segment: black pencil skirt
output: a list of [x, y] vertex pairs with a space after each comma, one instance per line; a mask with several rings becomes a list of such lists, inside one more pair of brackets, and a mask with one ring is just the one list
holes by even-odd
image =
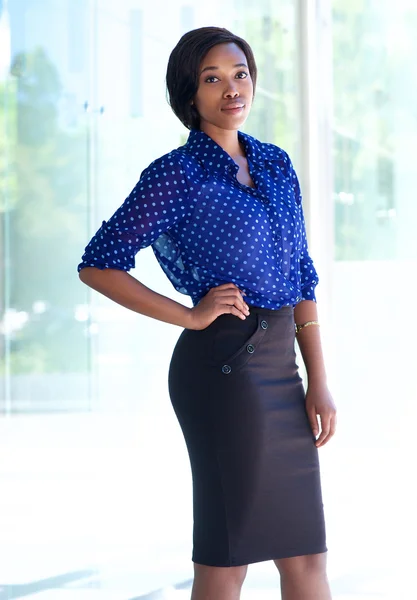
[[190, 459], [193, 484], [193, 562], [205, 565], [224, 567], [244, 565], [267, 560], [326, 552], [325, 529], [318, 452], [305, 409], [305, 393], [296, 362], [293, 307], [284, 307], [279, 310], [250, 307], [250, 316], [245, 320], [230, 314], [220, 316], [204, 330], [183, 330], [175, 346], [170, 365], [168, 378], [170, 398], [184, 436]]

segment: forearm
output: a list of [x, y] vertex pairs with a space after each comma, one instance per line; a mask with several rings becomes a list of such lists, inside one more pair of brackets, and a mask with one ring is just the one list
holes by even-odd
[[150, 289], [125, 271], [114, 269], [100, 269], [93, 267], [84, 267], [79, 274], [80, 280], [93, 289], [126, 308], [149, 317], [186, 328], [189, 323], [191, 309]]
[[[321, 384], [326, 384], [326, 375], [320, 335], [320, 328], [315, 325], [311, 325], [304, 328], [298, 333], [296, 338], [306, 368], [308, 379], [308, 383]], [[313, 301], [307, 300], [303, 300], [294, 307], [294, 322], [298, 325], [311, 321], [318, 320], [317, 304]]]

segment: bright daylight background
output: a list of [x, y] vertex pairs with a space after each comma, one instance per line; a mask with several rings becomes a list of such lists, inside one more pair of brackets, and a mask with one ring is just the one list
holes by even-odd
[[[339, 435], [320, 452], [329, 546], [329, 575], [335, 600], [411, 600], [417, 597], [414, 579], [416, 526], [415, 435], [417, 412], [415, 299], [417, 258], [416, 145], [417, 6], [415, 0], [117, 0], [0, 0], [0, 351], [0, 599], [55, 600], [188, 599], [191, 580], [191, 482], [187, 452], [168, 397], [166, 375], [170, 356], [181, 329], [134, 314], [89, 291], [77, 278], [76, 267], [88, 239], [129, 194], [144, 168], [155, 158], [186, 141], [187, 133], [165, 103], [164, 75], [169, 54], [183, 32], [204, 25], [226, 26], [252, 43], [259, 68], [259, 84], [255, 105], [244, 130], [260, 139], [276, 143], [290, 153], [302, 183], [311, 252], [321, 276], [318, 297], [330, 384], [339, 410]], [[273, 563], [251, 565], [242, 600], [279, 598], [279, 579]], [[135, 276], [151, 287], [190, 306], [187, 297], [178, 296], [158, 266], [150, 248], [138, 253]]]

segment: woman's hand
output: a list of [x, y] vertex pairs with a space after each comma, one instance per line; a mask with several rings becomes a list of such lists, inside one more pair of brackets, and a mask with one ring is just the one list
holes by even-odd
[[318, 415], [320, 416], [321, 430], [320, 437], [315, 441], [316, 447], [324, 446], [331, 438], [335, 433], [337, 421], [336, 412], [336, 408], [331, 395], [326, 384], [308, 384], [305, 401], [306, 403], [306, 409], [312, 430], [315, 437], [317, 437], [319, 430], [319, 424]]
[[197, 305], [190, 310], [189, 326], [186, 328], [198, 330], [204, 329], [210, 325], [219, 315], [227, 313], [235, 315], [244, 320], [249, 313], [249, 308], [242, 297], [246, 292], [241, 292], [235, 284], [231, 283], [227, 283], [211, 288], [207, 294], [201, 299]]

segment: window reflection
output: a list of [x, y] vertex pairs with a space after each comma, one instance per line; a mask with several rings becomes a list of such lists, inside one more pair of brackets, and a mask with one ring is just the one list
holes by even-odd
[[[0, 471], [4, 491], [0, 506], [2, 589], [30, 582], [27, 592], [84, 592], [85, 588], [127, 590], [132, 598], [165, 587], [179, 593], [189, 588], [192, 571], [189, 559], [191, 499], [190, 474], [182, 438], [169, 405], [164, 374], [179, 330], [124, 310], [91, 292], [77, 280], [75, 268], [85, 244], [98, 225], [118, 207], [151, 160], [187, 140], [185, 131], [175, 120], [165, 100], [164, 77], [168, 53], [185, 30], [210, 23], [223, 24], [251, 41], [260, 70], [256, 100], [245, 130], [261, 139], [277, 143], [296, 158], [304, 139], [299, 107], [297, 11], [303, 2], [269, 0], [234, 2], [107, 0], [13, 0], [0, 0]], [[332, 0], [334, 125], [332, 161], [335, 239], [327, 254], [335, 259], [332, 270], [331, 356], [328, 363], [341, 416], [339, 439], [323, 458], [323, 469], [332, 475], [326, 486], [332, 554], [330, 561], [336, 598], [361, 598], [367, 593], [391, 590], [382, 534], [403, 548], [398, 530], [410, 532], [416, 497], [408, 482], [412, 471], [416, 386], [407, 368], [415, 363], [414, 322], [406, 319], [406, 300], [412, 296], [417, 257], [415, 182], [415, 79], [417, 10], [412, 1], [380, 2]], [[136, 276], [147, 285], [186, 304], [187, 298], [175, 294], [147, 249], [138, 256]], [[248, 592], [277, 594], [277, 577], [269, 566], [258, 565], [248, 577]], [[400, 501], [402, 514], [390, 521]], [[403, 578], [404, 597], [412, 597]], [[361, 530], [361, 549], [357, 548], [357, 530]]]

